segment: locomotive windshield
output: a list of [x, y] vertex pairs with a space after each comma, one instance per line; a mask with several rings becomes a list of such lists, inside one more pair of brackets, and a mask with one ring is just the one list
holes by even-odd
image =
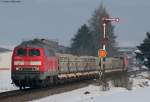
[[37, 49], [30, 49], [29, 52], [29, 56], [40, 56], [40, 51]]
[[17, 50], [17, 55], [20, 56], [26, 56], [27, 54], [27, 50], [22, 48], [21, 48]]

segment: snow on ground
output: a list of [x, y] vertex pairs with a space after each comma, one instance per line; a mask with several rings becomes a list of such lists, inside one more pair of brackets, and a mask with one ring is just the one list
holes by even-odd
[[75, 90], [68, 92], [55, 95], [50, 96], [42, 99], [33, 101], [34, 102], [77, 102], [83, 100], [90, 99], [94, 97], [98, 97], [99, 95], [103, 95], [103, 96], [114, 93], [122, 92], [127, 91], [126, 89], [122, 88], [113, 88], [112, 90], [104, 92], [102, 92], [100, 87], [98, 86], [90, 85], [87, 87]]
[[150, 85], [150, 80], [146, 79], [136, 78], [138, 79], [132, 78], [133, 82], [133, 89], [132, 87], [133, 90], [136, 89], [147, 87], [149, 87]]
[[150, 87], [147, 88], [145, 88], [137, 90], [130, 91], [126, 92], [122, 92], [109, 95], [105, 95], [101, 96], [101, 95], [98, 96], [85, 99], [82, 99], [79, 101], [76, 102], [150, 102], [150, 97], [149, 99], [150, 95], [149, 97], [150, 93]]
[[[113, 84], [112, 86], [110, 81], [109, 83], [110, 87], [110, 90], [108, 91], [102, 91], [102, 88], [100, 86], [90, 85], [86, 87], [79, 89], [64, 93], [54, 95], [43, 98], [38, 100], [34, 100], [33, 102], [101, 102], [99, 101], [104, 102], [142, 102], [142, 101], [146, 102], [150, 102], [150, 97], [149, 99], [150, 91], [150, 80], [146, 79], [143, 79], [143, 77], [137, 77], [135, 78], [130, 78], [133, 82], [132, 90], [130, 91], [125, 88], [119, 87], [113, 87]], [[148, 74], [146, 73], [141, 73], [146, 76]]]
[[0, 68], [10, 68], [11, 66], [11, 62], [12, 52], [6, 52], [4, 53], [0, 53]]
[[11, 91], [9, 90], [14, 90], [19, 89], [17, 87], [10, 83], [12, 82], [11, 79], [11, 74], [10, 70], [0, 70], [0, 92]]
[[10, 70], [11, 66], [11, 60], [12, 52], [6, 52], [4, 53], [0, 53], [0, 69], [3, 68], [10, 68], [7, 70], [0, 70], [0, 92], [3, 92], [18, 89], [10, 83], [13, 82], [11, 80], [11, 68]]

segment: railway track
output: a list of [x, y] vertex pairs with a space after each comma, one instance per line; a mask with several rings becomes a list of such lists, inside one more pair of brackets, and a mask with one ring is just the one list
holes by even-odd
[[[84, 81], [80, 81], [71, 83], [62, 84], [54, 86], [48, 87], [49, 88], [35, 89], [26, 89], [21, 91], [19, 90], [9, 91], [1, 93], [0, 94], [0, 102], [24, 102], [33, 100], [38, 99], [52, 95], [61, 93], [69, 91], [80, 88], [87, 86], [90, 84], [97, 83], [97, 81], [93, 80], [82, 80]], [[139, 73], [148, 71], [147, 69], [143, 69], [141, 70], [129, 71], [128, 73], [129, 77], [131, 75], [139, 74]]]
[[0, 100], [8, 97], [14, 96], [19, 94], [23, 94], [23, 91], [18, 90], [14, 90], [12, 91], [8, 91], [0, 93]]
[[26, 89], [21, 91], [19, 90], [10, 91], [6, 92], [0, 93], [0, 102], [22, 102], [31, 101], [37, 99], [38, 99], [52, 95], [61, 93], [74, 90], [80, 88], [87, 86], [95, 82], [92, 80], [82, 80], [84, 81], [75, 82], [71, 83], [63, 84], [58, 85], [49, 87], [48, 88], [36, 89]]

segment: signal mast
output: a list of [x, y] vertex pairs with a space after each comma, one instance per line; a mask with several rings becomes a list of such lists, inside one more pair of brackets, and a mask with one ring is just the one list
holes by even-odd
[[106, 35], [106, 28], [107, 22], [119, 22], [119, 18], [116, 17], [116, 18], [103, 17], [102, 19], [103, 25], [102, 23], [103, 29], [103, 44], [101, 49], [99, 49], [98, 54], [98, 55], [100, 58], [100, 70], [99, 74], [100, 78], [102, 77], [105, 71], [105, 65], [101, 62], [105, 62], [105, 57], [107, 56], [106, 45], [107, 38]]

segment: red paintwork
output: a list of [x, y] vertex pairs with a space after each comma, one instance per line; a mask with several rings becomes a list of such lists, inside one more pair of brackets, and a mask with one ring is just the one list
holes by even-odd
[[[27, 56], [17, 56], [16, 54], [16, 50], [17, 52], [18, 48], [15, 48], [12, 56], [12, 72], [16, 70], [16, 67], [22, 67], [26, 68], [35, 67], [39, 67], [39, 72], [43, 72], [54, 71], [58, 71], [58, 59], [55, 57], [49, 57], [45, 56], [44, 50], [43, 48], [24, 48], [27, 49], [27, 53], [28, 53], [29, 49], [38, 49], [40, 52], [40, 56], [30, 56], [27, 54]], [[41, 65], [30, 65], [31, 60], [32, 61], [41, 61]], [[25, 63], [22, 65], [14, 65], [14, 61], [21, 61]]]

